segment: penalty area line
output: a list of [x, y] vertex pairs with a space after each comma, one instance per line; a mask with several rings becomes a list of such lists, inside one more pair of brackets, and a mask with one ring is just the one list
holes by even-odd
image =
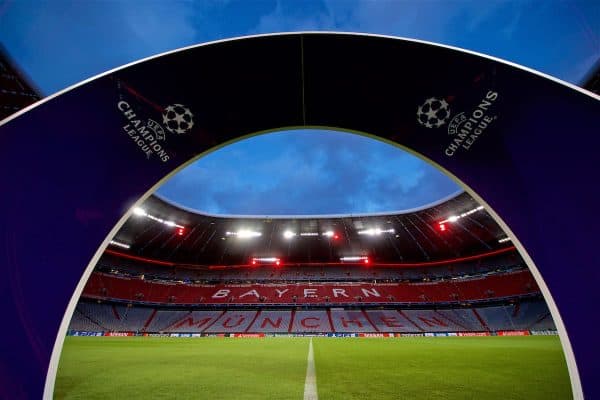
[[309, 344], [309, 348], [307, 362], [307, 366], [305, 383], [304, 390], [304, 400], [318, 400], [316, 378], [313, 348], [312, 339], [311, 337]]

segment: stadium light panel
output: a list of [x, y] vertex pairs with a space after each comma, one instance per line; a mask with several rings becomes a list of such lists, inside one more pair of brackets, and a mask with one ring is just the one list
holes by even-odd
[[133, 211], [133, 214], [137, 216], [146, 216], [147, 214], [145, 210], [144, 209], [139, 207], [135, 207]]
[[334, 236], [334, 232], [332, 231], [327, 231], [323, 233], [323, 236], [329, 237], [333, 237]]
[[345, 257], [341, 257], [340, 260], [342, 262], [358, 262], [369, 263], [369, 258], [366, 256], [347, 256]]
[[507, 242], [512, 240], [508, 237], [504, 237], [506, 238], [499, 239], [498, 242], [498, 243], [502, 243]]
[[229, 236], [236, 236], [237, 238], [244, 239], [258, 237], [262, 236], [262, 233], [260, 232], [244, 229], [242, 229], [235, 232], [226, 231], [226, 235]]
[[122, 248], [126, 249], [130, 249], [130, 245], [128, 244], [123, 243], [115, 240], [112, 240], [108, 243], [111, 245]]
[[251, 259], [251, 263], [252, 265], [263, 264], [273, 264], [278, 266], [281, 265], [281, 261], [279, 258], [275, 257], [255, 257]]
[[478, 206], [478, 207], [468, 211], [460, 214], [461, 215], [453, 215], [444, 220], [439, 222], [440, 226], [445, 223], [449, 222], [453, 223], [459, 220], [460, 219], [470, 215], [478, 211], [480, 211], [484, 209], [484, 207], [482, 206]]
[[319, 233], [317, 232], [304, 232], [300, 233], [300, 236], [306, 237], [313, 236], [319, 236]]
[[144, 217], [148, 218], [152, 220], [160, 223], [167, 226], [171, 227], [175, 227], [181, 229], [185, 229], [185, 227], [181, 225], [177, 224], [173, 221], [169, 220], [164, 220], [150, 214], [144, 209], [140, 207], [135, 207], [133, 210], [133, 214], [137, 216]]
[[283, 235], [285, 239], [290, 239], [297, 235], [293, 232], [289, 230], [286, 230], [283, 234]]
[[358, 232], [359, 235], [378, 236], [384, 233], [388, 233], [392, 234], [396, 233], [394, 229], [391, 229], [383, 230], [379, 228], [372, 228], [368, 229], [359, 231]]

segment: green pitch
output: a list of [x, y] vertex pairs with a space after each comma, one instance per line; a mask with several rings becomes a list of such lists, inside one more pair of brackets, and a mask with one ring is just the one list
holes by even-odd
[[[373, 338], [313, 338], [318, 395], [320, 400], [337, 399], [550, 399], [571, 399], [569, 378], [558, 336], [543, 337], [533, 337]], [[256, 339], [222, 338], [122, 338], [68, 337], [64, 344], [55, 387], [55, 399], [299, 399], [303, 398], [309, 338], [272, 338]]]

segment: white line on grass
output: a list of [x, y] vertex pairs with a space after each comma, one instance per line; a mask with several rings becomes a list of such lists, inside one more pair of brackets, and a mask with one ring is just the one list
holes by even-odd
[[318, 399], [315, 368], [313, 351], [312, 338], [310, 340], [309, 347], [307, 364], [306, 377], [304, 389], [304, 400], [318, 400]]

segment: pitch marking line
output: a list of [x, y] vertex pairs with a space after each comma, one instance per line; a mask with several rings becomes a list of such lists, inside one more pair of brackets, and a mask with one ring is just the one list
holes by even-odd
[[313, 349], [312, 338], [310, 340], [309, 347], [307, 365], [306, 376], [304, 390], [304, 400], [318, 400], [316, 378]]

